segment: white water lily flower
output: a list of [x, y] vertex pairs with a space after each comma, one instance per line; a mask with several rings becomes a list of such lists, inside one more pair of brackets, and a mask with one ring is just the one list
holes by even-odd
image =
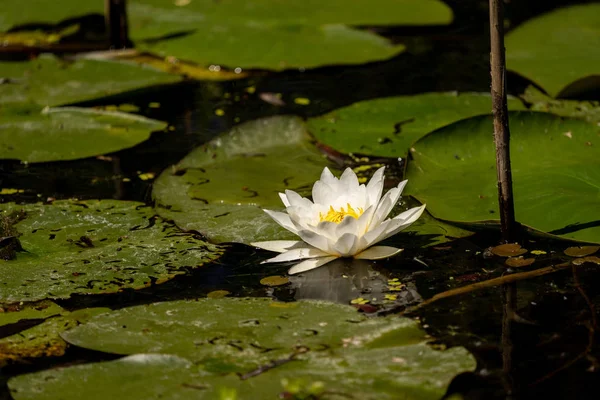
[[288, 273], [293, 274], [319, 267], [339, 257], [353, 257], [357, 259], [380, 259], [393, 256], [403, 250], [394, 247], [373, 245], [399, 232], [417, 220], [424, 210], [425, 206], [412, 208], [391, 219], [386, 218], [399, 199], [407, 180], [402, 181], [397, 187], [390, 190], [382, 197], [384, 181], [384, 167], [378, 169], [366, 186], [359, 183], [356, 174], [348, 167], [338, 180], [325, 166], [320, 178], [314, 185], [312, 191], [312, 201], [291, 190], [279, 194], [286, 208], [286, 212], [263, 210], [281, 226], [299, 236], [301, 240], [291, 240], [256, 242], [251, 244], [260, 248], [281, 253], [277, 256], [262, 262], [280, 262], [307, 259], [291, 268]]

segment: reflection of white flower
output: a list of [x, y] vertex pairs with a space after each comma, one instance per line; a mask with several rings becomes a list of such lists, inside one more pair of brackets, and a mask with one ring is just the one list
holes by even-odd
[[382, 197], [384, 178], [384, 167], [377, 170], [367, 185], [359, 184], [357, 175], [348, 167], [338, 179], [325, 167], [320, 178], [314, 185], [312, 191], [313, 202], [288, 189], [280, 195], [288, 213], [264, 210], [270, 216], [281, 226], [299, 236], [302, 240], [269, 241], [252, 243], [255, 247], [282, 253], [263, 262], [280, 262], [307, 259], [291, 268], [288, 274], [294, 274], [319, 267], [339, 257], [353, 257], [357, 259], [378, 259], [390, 257], [403, 250], [388, 246], [371, 246], [399, 232], [417, 220], [424, 210], [425, 205], [408, 210], [391, 219], [385, 219], [397, 202], [407, 181], [401, 182], [397, 187], [390, 190]]

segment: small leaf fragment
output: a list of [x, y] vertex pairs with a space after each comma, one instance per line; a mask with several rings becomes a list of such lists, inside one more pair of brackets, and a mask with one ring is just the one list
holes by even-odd
[[492, 253], [498, 256], [505, 257], [509, 257], [518, 256], [527, 253], [527, 250], [522, 248], [519, 244], [515, 243], [510, 244], [504, 244], [491, 248]]
[[600, 246], [574, 246], [568, 248], [564, 250], [564, 254], [573, 257], [583, 257], [588, 256], [595, 253], [596, 252], [600, 249]]

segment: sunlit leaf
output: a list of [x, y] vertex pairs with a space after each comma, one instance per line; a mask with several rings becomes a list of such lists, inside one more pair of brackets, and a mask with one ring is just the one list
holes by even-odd
[[575, 6], [560, 8], [526, 22], [509, 33], [506, 38], [507, 68], [520, 74], [538, 84], [553, 97], [572, 94], [582, 91], [600, 87], [600, 22], [600, 4], [583, 4]]
[[[581, 120], [561, 118], [547, 113], [520, 112], [510, 114], [511, 142], [511, 155], [516, 218], [520, 222], [541, 231], [566, 238], [584, 241], [600, 242], [600, 210], [597, 206], [600, 199], [600, 147], [597, 127]], [[467, 222], [484, 221], [498, 218], [497, 185], [494, 144], [490, 137], [492, 122], [491, 117], [475, 117], [454, 124], [429, 134], [414, 144], [413, 160], [408, 163], [406, 176], [409, 180], [406, 191], [422, 202], [427, 203], [428, 209], [434, 216], [445, 220]]]
[[95, 201], [57, 201], [50, 205], [35, 204], [19, 205], [9, 203], [0, 205], [0, 209], [4, 214], [23, 209], [27, 216], [14, 227], [21, 234], [18, 238], [25, 251], [18, 252], [15, 260], [0, 261], [0, 302], [32, 301], [47, 298], [66, 298], [75, 293], [106, 293], [115, 292], [128, 288], [143, 288], [154, 282], [161, 283], [185, 271], [216, 259], [222, 253], [218, 247], [206, 243], [190, 234], [183, 234], [177, 228], [155, 216], [153, 210], [141, 203], [110, 200]]

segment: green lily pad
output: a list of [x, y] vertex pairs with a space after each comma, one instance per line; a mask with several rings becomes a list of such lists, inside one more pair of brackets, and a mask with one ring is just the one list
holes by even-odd
[[[327, 161], [311, 142], [305, 126], [298, 117], [279, 116], [258, 120], [239, 125], [230, 132], [193, 151], [174, 167], [163, 172], [154, 183], [153, 195], [159, 215], [176, 223], [181, 229], [198, 231], [214, 242], [235, 242], [248, 243], [256, 241], [294, 239], [298, 237], [282, 228], [263, 212], [262, 208], [279, 209], [283, 207], [278, 193], [290, 188], [305, 196], [309, 196], [313, 184], [319, 177]], [[422, 239], [431, 245], [470, 235], [469, 231], [445, 224], [426, 215], [406, 231], [419, 236], [419, 246], [424, 245]]]
[[[158, 303], [128, 308], [97, 316], [62, 335], [69, 343], [91, 349], [120, 354], [138, 354], [117, 361], [79, 366], [16, 377], [9, 383], [14, 399], [53, 399], [57, 396], [84, 395], [100, 399], [111, 395], [117, 398], [127, 391], [132, 399], [158, 397], [147, 393], [165, 393], [165, 387], [171, 388], [168, 398], [185, 398], [185, 393], [192, 393], [195, 399], [219, 399], [222, 392], [234, 392], [246, 399], [273, 399], [299, 381], [307, 383], [322, 382], [328, 391], [352, 395], [362, 399], [396, 399], [400, 393], [406, 399], [439, 399], [455, 374], [474, 369], [475, 361], [463, 347], [438, 352], [426, 344], [424, 334], [415, 321], [405, 318], [365, 318], [352, 307], [319, 302], [278, 303], [264, 298], [244, 299], [228, 298]], [[130, 387], [142, 383], [156, 391], [143, 390], [139, 393]], [[163, 378], [157, 379], [155, 369], [168, 368]], [[171, 367], [182, 373], [170, 374]], [[140, 360], [140, 369], [135, 366], [136, 358]], [[140, 353], [159, 353], [147, 356]], [[124, 380], [115, 376], [130, 377]]]
[[249, 243], [253, 241], [292, 238], [296, 236], [278, 226], [262, 211], [261, 207], [282, 208], [278, 193], [288, 189], [295, 190], [304, 195], [309, 194], [313, 184], [318, 178], [327, 161], [312, 144], [301, 119], [296, 117], [279, 116], [249, 122], [236, 127], [226, 134], [193, 151], [174, 167], [163, 172], [154, 183], [153, 194], [159, 215], [172, 220], [184, 230], [197, 230], [214, 242], [236, 242]]
[[73, 328], [86, 321], [93, 316], [109, 311], [111, 310], [107, 308], [91, 308], [68, 312], [63, 310], [60, 314], [56, 315], [50, 316], [42, 323], [13, 335], [0, 339], [0, 367], [7, 364], [34, 358], [60, 356], [64, 354], [67, 344], [60, 336], [60, 333], [64, 332], [69, 329]]
[[530, 111], [536, 111], [549, 112], [558, 115], [583, 119], [592, 123], [600, 123], [600, 101], [589, 101], [561, 100], [553, 99], [544, 94], [532, 86], [529, 86], [521, 97], [525, 102], [530, 103]]
[[[491, 100], [489, 94], [467, 93], [462, 94], [452, 93], [427, 93], [413, 96], [403, 96], [362, 101], [315, 118], [310, 118], [307, 123], [309, 131], [320, 141], [342, 152], [405, 158], [412, 143], [427, 133], [456, 121], [473, 116], [491, 113]], [[509, 109], [514, 110], [525, 109], [519, 99], [509, 98]]]
[[25, 205], [1, 204], [0, 210], [5, 213], [20, 210], [25, 210], [26, 218], [16, 224], [21, 244], [25, 251], [17, 253], [16, 260], [0, 261], [0, 302], [34, 301], [46, 298], [67, 298], [75, 293], [85, 294], [117, 292], [127, 288], [140, 288], [148, 286], [154, 281], [163, 282], [187, 270], [214, 260], [223, 252], [220, 248], [202, 241], [189, 234], [181, 233], [177, 228], [155, 216], [153, 210], [141, 203], [111, 200], [91, 201], [56, 201], [52, 205], [32, 204]]
[[[0, 85], [0, 103], [33, 103], [43, 106], [55, 106], [91, 100], [149, 86], [177, 82], [182, 78], [161, 71], [132, 64], [95, 60], [81, 60], [66, 62], [47, 54], [29, 62], [0, 62], [0, 78], [8, 79], [8, 83]], [[57, 9], [61, 7], [43, 7]], [[19, 9], [24, 9], [20, 4]]]
[[132, 38], [140, 49], [156, 52], [164, 56], [172, 56], [206, 65], [217, 64], [244, 68], [262, 68], [279, 70], [302, 67], [306, 68], [332, 64], [355, 64], [387, 59], [403, 51], [404, 46], [395, 44], [371, 32], [352, 28], [347, 25], [370, 26], [448, 24], [452, 19], [452, 13], [449, 7], [437, 0], [355, 0], [350, 8], [344, 1], [295, 0], [283, 2], [271, 0], [234, 1], [215, 3], [209, 0], [187, 2], [183, 5], [153, 0], [136, 0], [129, 3], [129, 13], [131, 20]]
[[597, 89], [600, 85], [600, 54], [597, 50], [600, 46], [600, 4], [584, 4], [558, 9], [526, 22], [509, 33], [506, 38], [507, 68], [514, 71], [538, 84], [554, 98], [574, 91], [569, 89], [567, 85], [575, 85], [579, 91], [589, 84]]
[[197, 399], [200, 394], [204, 392], [204, 386], [198, 383], [206, 375], [193, 366], [190, 361], [176, 356], [155, 354], [139, 354], [113, 361], [80, 365], [72, 367], [53, 369], [31, 374], [22, 375], [12, 380], [11, 389], [13, 398], [18, 400], [29, 399], [47, 400], [54, 399], [76, 399], [82, 396], [90, 400], [104, 400], [108, 398], [179, 400], [189, 398]]
[[22, 320], [43, 319], [60, 314], [65, 310], [52, 301], [45, 300], [37, 303], [28, 303], [11, 305], [10, 307], [3, 307], [0, 313], [0, 327], [18, 322]]
[[[372, 32], [356, 29], [348, 26], [376, 26], [449, 24], [452, 20], [452, 10], [439, 0], [354, 0], [351, 8], [341, 0], [323, 2], [318, 0], [295, 0], [283, 2], [275, 0], [260, 0], [216, 2], [209, 0], [170, 2], [158, 0], [129, 0], [128, 13], [131, 38], [139, 49], [198, 63], [204, 65], [226, 65], [230, 67], [280, 69], [336, 64], [354, 64], [386, 59], [403, 51], [404, 46], [395, 44]], [[102, 13], [102, 7], [74, 0], [64, 0], [64, 7], [55, 7], [46, 16], [44, 12], [47, 8], [42, 0], [36, 0], [25, 10], [16, 0], [11, 0], [2, 7], [8, 10], [0, 23], [0, 31], [32, 21], [55, 23], [67, 18], [94, 12]]]
[[74, 107], [47, 108], [40, 112], [37, 106], [7, 105], [0, 107], [0, 159], [16, 159], [28, 162], [40, 162], [69, 160], [110, 153], [131, 147], [148, 139], [152, 131], [166, 129], [167, 123], [117, 111], [106, 111]]
[[104, 4], [92, 1], [61, 0], [59, 7], [51, 7], [45, 0], [29, 0], [26, 7], [18, 0], [2, 0], [3, 6], [2, 18], [0, 18], [0, 32], [6, 31], [17, 26], [27, 24], [55, 24], [65, 19], [77, 17], [95, 13], [100, 14], [104, 14]]
[[[520, 222], [541, 231], [580, 241], [600, 242], [600, 213], [598, 206], [600, 199], [600, 153], [598, 127], [581, 120], [561, 118], [551, 114], [530, 112], [510, 113], [511, 143], [511, 155], [516, 218]], [[498, 219], [497, 191], [494, 144], [490, 137], [492, 122], [491, 117], [483, 116], [461, 121], [427, 135], [414, 144], [413, 159], [407, 166], [406, 176], [409, 182], [405, 191], [427, 205], [428, 209], [435, 217], [450, 221], [472, 222]]]

